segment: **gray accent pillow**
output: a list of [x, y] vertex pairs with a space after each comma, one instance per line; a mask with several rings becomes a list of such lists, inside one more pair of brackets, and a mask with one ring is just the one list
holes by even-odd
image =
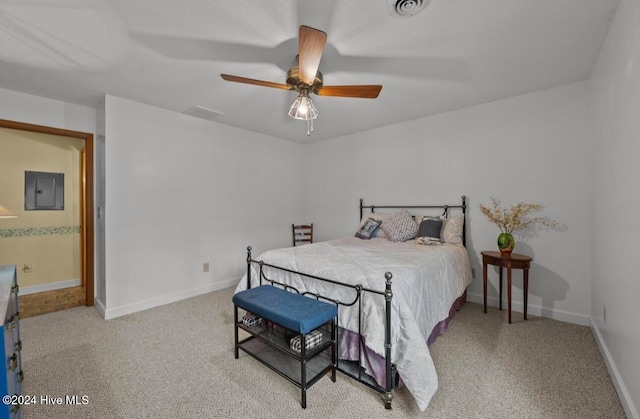
[[424, 217], [420, 224], [418, 231], [416, 240], [416, 244], [427, 245], [441, 245], [441, 233], [443, 222], [439, 217], [429, 218]]

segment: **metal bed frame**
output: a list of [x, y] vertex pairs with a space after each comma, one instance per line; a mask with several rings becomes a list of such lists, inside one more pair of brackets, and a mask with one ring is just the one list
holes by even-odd
[[462, 234], [463, 244], [466, 248], [466, 203], [467, 197], [463, 195], [461, 198], [461, 205], [442, 205], [420, 206], [389, 206], [363, 205], [363, 199], [360, 199], [360, 220], [363, 218], [363, 209], [370, 209], [373, 214], [376, 209], [443, 209], [442, 216], [449, 216], [449, 209], [460, 209], [464, 216], [463, 230]]
[[[251, 288], [252, 263], [259, 267], [258, 271], [259, 283], [263, 285], [263, 280], [271, 284], [301, 294], [296, 288], [269, 278], [265, 272], [266, 268], [297, 274], [303, 277], [325, 282], [353, 290], [354, 296], [352, 301], [340, 301], [324, 295], [307, 291], [302, 294], [335, 304], [339, 311], [340, 306], [353, 306], [358, 303], [358, 359], [354, 361], [342, 361], [337, 359], [335, 369], [380, 393], [386, 409], [390, 409], [393, 397], [392, 390], [398, 385], [399, 379], [395, 366], [391, 361], [391, 304], [393, 295], [392, 290], [392, 275], [389, 271], [384, 274], [385, 280], [385, 290], [381, 291], [367, 288], [360, 285], [353, 285], [314, 275], [300, 272], [270, 264], [252, 258], [252, 246], [247, 246], [247, 289]], [[362, 321], [362, 296], [364, 292], [383, 296], [385, 301], [385, 386], [381, 386], [371, 377], [364, 372], [361, 366], [362, 352], [365, 345], [361, 331]], [[363, 199], [360, 199], [360, 221], [362, 218], [364, 209], [368, 209], [373, 213], [378, 209], [443, 209], [442, 216], [449, 216], [449, 209], [460, 209], [464, 215], [463, 232], [463, 245], [466, 245], [466, 196], [462, 196], [461, 205], [396, 206], [389, 206], [363, 205]], [[338, 318], [335, 323], [340, 324]]]

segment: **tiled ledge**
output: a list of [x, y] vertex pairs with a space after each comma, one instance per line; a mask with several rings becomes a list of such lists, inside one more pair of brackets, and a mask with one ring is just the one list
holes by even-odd
[[39, 227], [11, 228], [0, 229], [0, 238], [14, 238], [19, 237], [42, 236], [54, 235], [71, 234], [79, 234], [81, 231], [81, 226], [61, 226]]

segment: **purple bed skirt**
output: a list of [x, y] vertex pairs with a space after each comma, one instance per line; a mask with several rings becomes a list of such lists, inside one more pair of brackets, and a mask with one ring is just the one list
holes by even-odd
[[[360, 365], [365, 368], [366, 373], [375, 379], [379, 386], [385, 387], [386, 370], [384, 357], [364, 347], [362, 353], [363, 359]], [[354, 361], [358, 361], [358, 333], [342, 330], [339, 336], [339, 359], [343, 360]], [[465, 290], [463, 294], [455, 300], [450, 309], [448, 317], [436, 324], [427, 340], [427, 345], [430, 346], [440, 335], [444, 334], [448, 327], [450, 320], [454, 317], [455, 313], [466, 301], [467, 292]], [[402, 386], [401, 378], [398, 386]]]

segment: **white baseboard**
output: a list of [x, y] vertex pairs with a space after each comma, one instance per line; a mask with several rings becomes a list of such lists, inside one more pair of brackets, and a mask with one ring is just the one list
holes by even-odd
[[129, 314], [182, 300], [237, 285], [241, 278], [235, 278], [210, 284], [206, 286], [190, 290], [186, 290], [178, 293], [150, 299], [136, 303], [105, 310], [103, 305], [103, 317], [107, 320], [123, 316]]
[[105, 305], [103, 301], [97, 298], [95, 298], [94, 301], [94, 306], [99, 313], [104, 319], [105, 317], [105, 311], [106, 313]]
[[591, 318], [591, 327], [607, 368], [611, 377], [626, 414], [629, 419], [640, 419], [638, 412], [617, 368], [611, 356], [607, 346], [593, 318]]
[[[551, 309], [539, 306], [528, 304], [527, 314], [543, 317], [584, 326], [591, 326], [591, 321], [590, 316], [556, 309]], [[484, 304], [483, 295], [479, 294], [468, 293], [467, 298], [468, 301], [480, 304]], [[523, 313], [523, 303], [521, 302], [512, 301], [512, 312]], [[487, 305], [493, 307], [499, 307], [499, 299], [495, 297], [487, 297]], [[502, 306], [505, 311], [507, 307], [507, 302], [504, 300]]]
[[68, 280], [51, 283], [37, 285], [25, 287], [20, 287], [19, 292], [20, 295], [25, 295], [61, 289], [83, 285], [80, 279], [72, 279]]

